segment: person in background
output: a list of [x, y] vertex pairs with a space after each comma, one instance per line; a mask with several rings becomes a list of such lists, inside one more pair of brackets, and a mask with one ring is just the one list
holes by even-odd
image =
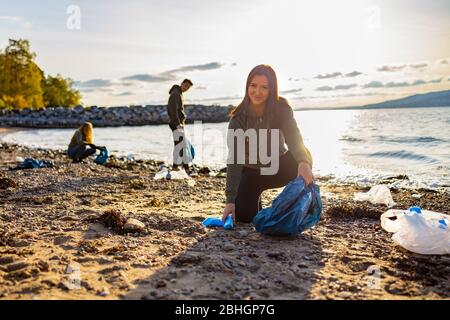
[[68, 147], [68, 157], [73, 160], [74, 163], [78, 163], [91, 155], [95, 154], [97, 149], [102, 149], [93, 144], [93, 125], [89, 122], [85, 122], [81, 127], [76, 130], [73, 136]]
[[169, 92], [170, 96], [168, 101], [167, 110], [169, 118], [169, 126], [172, 132], [174, 142], [173, 163], [172, 170], [178, 170], [181, 164], [187, 173], [191, 173], [190, 168], [188, 163], [183, 163], [183, 152], [182, 148], [178, 153], [176, 146], [183, 142], [184, 132], [184, 128], [186, 117], [184, 110], [183, 97], [183, 93], [189, 90], [193, 85], [192, 81], [188, 79], [184, 79], [180, 85], [173, 85]]

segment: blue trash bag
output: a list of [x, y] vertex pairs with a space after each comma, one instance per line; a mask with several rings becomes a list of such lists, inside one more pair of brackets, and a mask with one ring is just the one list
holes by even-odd
[[225, 223], [223, 222], [221, 218], [214, 218], [210, 217], [205, 219], [202, 223], [205, 227], [222, 227], [227, 230], [229, 230], [233, 228], [234, 226], [233, 224], [233, 220], [231, 215], [229, 215], [225, 221]]
[[320, 188], [315, 183], [305, 187], [304, 179], [298, 177], [290, 182], [272, 203], [271, 207], [263, 209], [254, 217], [253, 222], [256, 230], [261, 233], [266, 235], [295, 236], [307, 229], [312, 227], [317, 224], [320, 219], [322, 211], [322, 203], [320, 195]]
[[50, 160], [37, 160], [33, 158], [26, 158], [23, 162], [18, 165], [17, 166], [14, 170], [29, 169], [31, 169], [52, 168], [54, 163]]
[[100, 153], [96, 158], [94, 161], [96, 164], [104, 165], [107, 162], [109, 155], [108, 151], [106, 147], [103, 147], [100, 152]]
[[186, 142], [185, 149], [186, 163], [189, 163], [193, 161], [195, 157], [195, 150], [193, 146], [190, 142], [185, 136], [184, 138]]

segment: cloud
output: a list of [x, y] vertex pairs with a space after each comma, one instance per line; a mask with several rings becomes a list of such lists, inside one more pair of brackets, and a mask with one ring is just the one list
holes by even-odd
[[1, 21], [5, 21], [8, 23], [17, 24], [23, 27], [29, 27], [33, 24], [22, 17], [18, 16], [0, 16], [0, 23]]
[[170, 75], [159, 75], [141, 74], [138, 74], [130, 76], [126, 77], [120, 79], [123, 81], [132, 81], [151, 82], [161, 82], [172, 81], [176, 79], [176, 78]]
[[350, 84], [348, 85], [337, 85], [334, 87], [329, 86], [325, 86], [319, 87], [314, 90], [318, 91], [328, 91], [343, 90], [347, 90], [358, 86], [355, 84]]
[[164, 82], [173, 81], [177, 79], [177, 74], [184, 72], [201, 71], [205, 71], [217, 69], [223, 67], [223, 64], [216, 62], [212, 62], [207, 64], [183, 66], [179, 68], [166, 71], [160, 73], [155, 75], [147, 74], [136, 74], [131, 76], [125, 77], [120, 80], [125, 81], [130, 81], [151, 82], [149, 83], [158, 82]]
[[210, 63], [198, 65], [194, 65], [186, 66], [171, 70], [160, 73], [164, 75], [168, 75], [172, 76], [177, 73], [183, 72], [200, 71], [204, 71], [217, 69], [222, 68], [223, 64], [216, 62], [212, 62]]
[[427, 83], [439, 83], [444, 79], [442, 78], [438, 78], [438, 79], [431, 80]]
[[[419, 79], [420, 80], [416, 80], [412, 82], [409, 86], [413, 86], [426, 84], [427, 82], [423, 80]], [[428, 83], [432, 83], [430, 80]], [[431, 80], [434, 81], [436, 80]], [[408, 87], [408, 84], [407, 85]]]
[[237, 63], [235, 62], [230, 65], [232, 66], [237, 66]]
[[355, 77], [363, 74], [363, 73], [358, 71], [355, 71], [348, 73], [343, 76], [345, 77]]
[[22, 21], [24, 19], [18, 16], [0, 16], [0, 20], [14, 22]]
[[201, 90], [207, 90], [207, 87], [202, 85], [197, 85], [199, 86], [194, 86], [194, 89]]
[[429, 65], [426, 63], [422, 63], [418, 64], [410, 64], [409, 67], [415, 69], [421, 69], [426, 67]]
[[108, 92], [114, 92], [114, 89], [110, 88], [80, 88], [79, 91], [81, 91], [83, 94], [88, 93]]
[[[347, 78], [355, 77], [363, 74], [364, 73], [354, 70], [356, 71], [354, 71], [344, 74], [341, 72], [336, 72], [325, 74], [320, 74], [315, 76], [314, 78], [317, 79], [331, 79], [340, 77]], [[291, 80], [292, 78], [288, 79]]]
[[382, 72], [396, 72], [406, 69], [404, 68], [417, 69], [422, 69], [428, 67], [428, 63], [412, 63], [414, 64], [392, 65], [387, 65], [377, 68], [377, 71]]
[[355, 84], [350, 84], [348, 85], [338, 85], [334, 87], [334, 90], [347, 90], [358, 86]]
[[93, 80], [83, 81], [77, 81], [73, 84], [77, 87], [82, 88], [101, 88], [108, 87], [113, 85], [112, 81], [107, 79], [91, 79]]
[[[383, 87], [388, 88], [405, 87], [411, 86], [410, 85], [410, 84], [406, 82], [389, 82], [385, 84], [384, 83]], [[420, 84], [422, 83], [417, 83]], [[423, 83], [425, 83], [424, 81]]]
[[444, 59], [445, 60], [441, 60], [440, 63], [441, 64], [449, 64], [449, 62], [448, 61]]
[[372, 81], [362, 86], [364, 88], [379, 88], [383, 87], [383, 83], [379, 81]]
[[125, 92], [124, 92], [114, 95], [117, 96], [129, 96], [134, 95], [134, 93], [129, 91]]
[[405, 65], [392, 66], [384, 65], [386, 66], [379, 67], [377, 70], [377, 71], [382, 72], [397, 72], [402, 70], [407, 66]]
[[279, 93], [282, 94], [288, 94], [300, 92], [304, 89], [300, 88], [297, 88], [297, 89], [284, 90], [280, 90]]
[[328, 86], [322, 86], [315, 89], [317, 91], [332, 91], [333, 89], [332, 87]]
[[373, 81], [369, 83], [362, 86], [362, 88], [389, 88], [408, 87], [422, 85], [426, 84], [439, 83], [441, 82], [443, 78], [438, 78], [440, 79], [435, 79], [427, 81], [420, 79], [416, 80], [412, 82], [404, 82], [406, 81], [400, 82], [390, 82], [383, 84], [382, 82], [378, 81]]
[[323, 74], [316, 75], [314, 78], [319, 79], [329, 79], [338, 77], [342, 76], [342, 73], [340, 72], [336, 72], [328, 74], [321, 75]]

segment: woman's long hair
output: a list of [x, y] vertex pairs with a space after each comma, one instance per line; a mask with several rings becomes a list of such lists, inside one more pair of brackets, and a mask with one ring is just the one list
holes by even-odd
[[83, 135], [84, 135], [85, 139], [86, 142], [92, 144], [93, 142], [93, 127], [92, 123], [88, 122], [86, 122], [81, 126], [80, 130]]
[[251, 102], [248, 92], [249, 87], [252, 80], [255, 76], [259, 76], [261, 75], [266, 76], [267, 80], [268, 80], [269, 94], [268, 98], [267, 98], [264, 112], [264, 116], [268, 116], [270, 120], [275, 114], [275, 109], [279, 100], [278, 91], [278, 86], [277, 77], [275, 71], [268, 65], [262, 64], [253, 68], [249, 74], [247, 80], [246, 84], [245, 95], [242, 101], [231, 113], [231, 117], [233, 117], [242, 111], [247, 109]]

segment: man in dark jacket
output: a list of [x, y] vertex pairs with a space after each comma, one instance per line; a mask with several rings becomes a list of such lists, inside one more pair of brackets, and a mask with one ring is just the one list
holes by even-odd
[[[169, 92], [170, 96], [168, 101], [167, 110], [169, 118], [169, 126], [173, 133], [174, 141], [173, 169], [177, 169], [180, 164], [182, 164], [183, 150], [180, 150], [179, 155], [176, 151], [176, 146], [183, 141], [183, 136], [184, 126], [186, 118], [186, 114], [184, 113], [183, 94], [185, 92], [193, 85], [192, 81], [188, 79], [184, 79], [181, 85], [173, 85]], [[189, 172], [189, 164], [183, 164], [184, 169]]]

